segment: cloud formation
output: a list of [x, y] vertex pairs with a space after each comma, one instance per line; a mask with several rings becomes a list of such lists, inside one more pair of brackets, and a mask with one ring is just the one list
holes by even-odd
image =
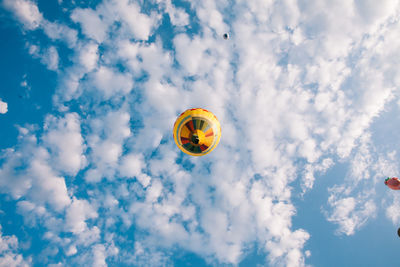
[[4, 1], [3, 2], [4, 6], [12, 11], [16, 17], [23, 25], [27, 30], [33, 30], [39, 27], [39, 26], [43, 19], [43, 17], [38, 8], [35, 2], [34, 2], [27, 0], [15, 0], [17, 1], [10, 0], [6, 0]]
[[0, 99], [0, 114], [4, 114], [7, 113], [8, 109], [8, 104]]
[[24, 258], [21, 254], [18, 254], [18, 240], [14, 235], [10, 236], [5, 236], [3, 235], [1, 225], [0, 228], [0, 266], [4, 266], [15, 267], [19, 266], [21, 267], [30, 266], [31, 264], [31, 258], [25, 259]]
[[[379, 173], [395, 169], [396, 157], [377, 153], [370, 131], [371, 124], [385, 111], [386, 106], [399, 98], [396, 88], [400, 86], [398, 62], [398, 21], [399, 6], [388, 0], [379, 5], [368, 1], [320, 1], [311, 5], [303, 1], [286, 1], [266, 3], [254, 0], [235, 3], [204, 1], [179, 6], [168, 0], [155, 2], [150, 7], [140, 2], [105, 0], [92, 7], [73, 6], [68, 12], [71, 23], [47, 21], [34, 2], [26, 0], [3, 2], [28, 33], [41, 29], [51, 45], [29, 42], [29, 53], [57, 74], [59, 83], [53, 97], [54, 113], [46, 116], [43, 125], [21, 127], [18, 145], [3, 152], [0, 170], [0, 192], [13, 198], [27, 225], [45, 228], [47, 241], [59, 248], [63, 265], [91, 263], [103, 267], [109, 262], [155, 266], [170, 263], [169, 253], [176, 247], [195, 253], [211, 264], [239, 264], [253, 247], [257, 247], [271, 266], [306, 266], [306, 258], [312, 253], [303, 249], [310, 236], [306, 229], [296, 229], [291, 220], [297, 212], [292, 196], [309, 193], [317, 179], [338, 162], [347, 162], [350, 167], [345, 177], [338, 177], [329, 192], [323, 212], [327, 220], [338, 225], [338, 233], [352, 235], [372, 218], [380, 206], [370, 185], [379, 182]], [[182, 154], [175, 148], [171, 131], [176, 116], [189, 107], [203, 107], [215, 113], [223, 126], [221, 141], [217, 149], [205, 157], [192, 158]], [[394, 221], [398, 220], [394, 206], [389, 206], [386, 215]], [[58, 252], [47, 252], [50, 264]], [[221, 38], [224, 32], [230, 32], [230, 40]], [[169, 37], [160, 33], [171, 31]], [[61, 48], [69, 50], [64, 55]]]

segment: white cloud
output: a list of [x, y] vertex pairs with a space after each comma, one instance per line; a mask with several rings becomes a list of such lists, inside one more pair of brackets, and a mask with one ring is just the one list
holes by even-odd
[[40, 204], [36, 205], [35, 203], [29, 201], [23, 200], [22, 200], [17, 203], [17, 211], [24, 216], [24, 223], [30, 226], [37, 226], [39, 221], [44, 219], [48, 217], [48, 212], [44, 206]]
[[148, 16], [145, 14], [140, 12], [140, 7], [134, 2], [126, 0], [112, 0], [109, 5], [105, 4], [103, 13], [109, 12], [113, 12], [116, 19], [117, 20], [126, 25], [129, 30], [133, 35], [134, 38], [140, 40], [147, 40], [151, 34], [151, 30], [155, 25], [158, 19], [153, 16]]
[[[281, 245], [271, 241], [267, 241], [267, 247], [270, 249], [271, 253], [270, 257], [272, 262], [280, 266], [300, 266], [304, 265], [304, 256], [302, 252], [297, 248], [304, 246], [304, 244], [310, 237], [308, 233], [303, 230], [298, 230], [292, 233], [288, 234], [281, 234]], [[283, 253], [287, 253], [287, 256], [283, 261], [280, 257]]]
[[80, 62], [86, 69], [89, 72], [96, 68], [98, 59], [98, 45], [93, 43], [88, 43], [80, 50], [79, 59]]
[[174, 45], [176, 49], [176, 57], [178, 61], [189, 75], [201, 75], [212, 66], [214, 62], [213, 58], [203, 52], [207, 49], [207, 43], [197, 37], [192, 40], [185, 34], [179, 34], [174, 39]]
[[[15, 175], [14, 169], [21, 164], [22, 153], [16, 153], [13, 149], [10, 149], [3, 151], [3, 157], [6, 156], [8, 157], [8, 160], [2, 164], [2, 168], [0, 170], [0, 189], [2, 193], [6, 193], [10, 194], [13, 198], [17, 199], [25, 195], [32, 185], [31, 179], [25, 179], [25, 176], [20, 174]], [[25, 150], [26, 154], [28, 151], [31, 153], [29, 150]]]
[[139, 176], [142, 172], [143, 167], [145, 167], [143, 160], [143, 158], [141, 155], [133, 154], [129, 154], [125, 156], [124, 156], [121, 161], [121, 165], [119, 169], [121, 176], [126, 176], [124, 177], [132, 178], [136, 176]]
[[136, 3], [126, 0], [118, 1], [111, 0], [102, 2], [95, 10], [88, 8], [84, 9], [78, 8], [74, 9], [71, 15], [71, 19], [81, 25], [82, 31], [86, 36], [100, 43], [107, 41], [106, 38], [110, 30], [111, 25], [115, 22], [121, 23], [122, 29], [120, 29], [122, 33], [139, 40], [148, 40], [148, 39], [152, 33], [153, 28], [157, 25], [159, 18], [153, 14], [149, 16], [141, 12], [141, 8]]
[[43, 20], [42, 27], [44, 31], [49, 38], [53, 40], [61, 40], [65, 41], [70, 48], [74, 47], [76, 45], [78, 37], [77, 36], [77, 31], [67, 26], [55, 22], [51, 22], [47, 20]]
[[189, 16], [185, 11], [185, 10], [181, 8], [177, 8], [176, 6], [171, 3], [171, 0], [166, 0], [165, 2], [166, 8], [167, 14], [168, 12], [172, 24], [178, 26], [185, 26], [189, 24]]
[[69, 231], [75, 234], [79, 234], [87, 230], [87, 225], [85, 221], [89, 219], [97, 218], [98, 214], [94, 208], [85, 200], [81, 200], [73, 198], [72, 204], [67, 208], [66, 213], [66, 223], [65, 225], [66, 231]]
[[[64, 178], [57, 175], [49, 164], [49, 154], [47, 150], [36, 145], [37, 140], [28, 129], [22, 128], [19, 137], [23, 145], [21, 150], [17, 151], [10, 149], [4, 154], [7, 158], [1, 167], [0, 172], [0, 191], [9, 193], [15, 199], [19, 199], [23, 197], [27, 200], [32, 201], [37, 205], [48, 205], [53, 208], [56, 212], [62, 212], [64, 208], [70, 204], [70, 199]], [[22, 168], [18, 167], [25, 166]]]
[[388, 17], [394, 13], [399, 4], [397, 1], [384, 0], [378, 4], [375, 1], [371, 0], [364, 1], [356, 0], [355, 3], [357, 10], [359, 14], [362, 18], [365, 21], [369, 23], [374, 23], [378, 24], [380, 22], [384, 21]]
[[295, 29], [299, 25], [300, 13], [299, 8], [296, 2], [292, 0], [285, 0], [287, 1], [282, 1], [274, 4], [273, 11], [278, 10], [281, 12], [271, 12], [270, 17], [271, 24], [271, 28], [276, 31], [281, 32], [285, 30], [285, 28]]
[[151, 202], [157, 202], [158, 198], [161, 194], [163, 189], [163, 187], [162, 183], [158, 180], [155, 180], [154, 178], [151, 185], [146, 192], [146, 201]]
[[34, 2], [27, 0], [4, 0], [3, 3], [7, 9], [11, 10], [17, 18], [24, 26], [27, 29], [32, 30], [38, 28], [41, 23], [43, 19], [43, 17], [39, 10], [37, 6]]
[[94, 182], [98, 182], [104, 177], [111, 179], [115, 176], [116, 170], [115, 168], [118, 166], [118, 161], [122, 153], [122, 145], [125, 139], [131, 135], [129, 124], [130, 117], [128, 113], [123, 110], [117, 110], [107, 114], [102, 118], [96, 118], [91, 121], [91, 126], [93, 134], [88, 137], [88, 147], [92, 149], [90, 159], [96, 167], [89, 170], [85, 175], [87, 181]]
[[132, 42], [128, 40], [123, 40], [118, 43], [118, 58], [125, 62], [131, 73], [135, 77], [140, 77], [144, 72], [150, 76], [150, 80], [157, 82], [162, 79], [163, 75], [170, 74], [171, 70], [172, 59], [170, 54], [168, 52], [164, 52], [160, 42], [155, 43], [147, 44]]
[[386, 206], [386, 212], [385, 210], [386, 217], [390, 219], [394, 225], [398, 225], [400, 222], [400, 199], [397, 194], [394, 194], [394, 195], [393, 199], [388, 200], [391, 201], [388, 203], [391, 203]]
[[59, 55], [56, 48], [53, 46], [48, 47], [50, 48], [44, 49], [43, 49], [36, 45], [30, 45], [29, 48], [29, 52], [33, 57], [38, 58], [40, 59], [41, 63], [42, 63], [47, 66], [48, 69], [54, 71], [58, 70], [59, 59]]
[[138, 241], [136, 241], [134, 245], [134, 254], [130, 253], [129, 254], [129, 264], [134, 265], [140, 266], [145, 265], [151, 267], [163, 266], [167, 266], [172, 264], [167, 255], [150, 247], [150, 249], [147, 243], [142, 243]]
[[95, 89], [100, 91], [104, 96], [105, 99], [108, 99], [116, 94], [123, 94], [123, 95], [127, 94], [132, 90], [133, 84], [132, 80], [131, 75], [126, 73], [122, 74], [102, 65], [98, 70], [91, 75], [91, 76]]
[[65, 41], [70, 48], [76, 45], [77, 39], [77, 31], [65, 25], [55, 22], [51, 22], [45, 19], [42, 14], [39, 10], [37, 5], [34, 1], [26, 0], [4, 0], [3, 3], [6, 8], [13, 12], [15, 16], [23, 25], [26, 30], [30, 30], [43, 29], [46, 35], [52, 40], [60, 40]]
[[75, 255], [77, 253], [77, 249], [76, 246], [72, 245], [71, 245], [66, 252], [67, 257], [68, 256]]
[[13, 235], [11, 236], [5, 236], [3, 235], [1, 225], [0, 228], [0, 266], [17, 267], [17, 266], [21, 267], [30, 266], [32, 262], [30, 258], [26, 259], [24, 259], [23, 255], [18, 253], [19, 246], [17, 237]]
[[77, 8], [71, 13], [71, 19], [75, 22], [79, 23], [81, 26], [83, 34], [101, 44], [105, 39], [107, 35], [109, 25], [102, 20], [97, 12], [89, 8], [85, 9]]
[[314, 183], [315, 178], [315, 174], [317, 171], [319, 175], [320, 175], [324, 174], [328, 169], [334, 165], [334, 161], [330, 158], [324, 158], [321, 163], [309, 164], [306, 165], [303, 172], [303, 182], [302, 187], [304, 192], [307, 190], [312, 188]]
[[106, 260], [105, 251], [105, 247], [99, 243], [92, 248], [93, 254], [93, 266], [108, 266], [106, 263], [105, 258]]
[[50, 70], [57, 70], [58, 68], [59, 60], [59, 56], [57, 51], [55, 47], [53, 46], [51, 46], [47, 51], [45, 58], [44, 57], [43, 62], [47, 65]]
[[45, 143], [52, 153], [52, 160], [56, 169], [70, 175], [76, 175], [78, 171], [86, 166], [86, 158], [84, 154], [85, 147], [81, 133], [79, 116], [75, 113], [67, 113], [64, 118], [57, 118], [53, 116], [49, 116], [46, 118], [45, 127], [46, 133], [43, 138]]
[[8, 104], [0, 99], [0, 114], [4, 114], [7, 113], [8, 109]]
[[97, 226], [93, 226], [93, 227], [85, 229], [83, 232], [79, 232], [78, 238], [76, 242], [79, 246], [87, 247], [92, 245], [100, 240], [100, 230]]
[[193, 2], [193, 6], [195, 7], [196, 14], [202, 23], [202, 25], [206, 28], [205, 31], [207, 31], [207, 27], [216, 32], [220, 35], [226, 32], [228, 27], [223, 21], [223, 15], [220, 9], [228, 8], [229, 3], [227, 2], [216, 3], [213, 1], [205, 1], [203, 2]]
[[332, 195], [329, 199], [329, 204], [334, 208], [333, 212], [327, 219], [332, 222], [337, 223], [339, 226], [338, 232], [343, 233], [347, 235], [353, 235], [355, 231], [364, 225], [368, 219], [375, 216], [376, 212], [376, 206], [372, 200], [367, 200], [362, 197], [357, 198], [349, 197], [339, 199], [335, 199]]
[[36, 202], [46, 202], [56, 210], [60, 211], [70, 204], [70, 198], [68, 195], [67, 189], [64, 178], [56, 176], [48, 165], [46, 161], [48, 158], [48, 153], [43, 148], [39, 148], [35, 155], [35, 159], [31, 160], [30, 166], [28, 170], [29, 175], [32, 177], [32, 188], [30, 194]]

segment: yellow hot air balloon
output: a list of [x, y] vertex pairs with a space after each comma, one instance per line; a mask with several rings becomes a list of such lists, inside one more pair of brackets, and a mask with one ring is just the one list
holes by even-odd
[[177, 119], [174, 125], [173, 134], [176, 145], [185, 153], [194, 156], [202, 156], [210, 152], [218, 145], [221, 135], [220, 123], [214, 114], [207, 110], [199, 108], [195, 108], [193, 109], [189, 109], [182, 113]]

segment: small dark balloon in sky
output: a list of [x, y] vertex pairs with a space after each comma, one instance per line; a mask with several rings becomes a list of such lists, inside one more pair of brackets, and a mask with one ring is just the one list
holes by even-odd
[[228, 33], [224, 33], [223, 36], [223, 37], [225, 40], [229, 39], [229, 34]]

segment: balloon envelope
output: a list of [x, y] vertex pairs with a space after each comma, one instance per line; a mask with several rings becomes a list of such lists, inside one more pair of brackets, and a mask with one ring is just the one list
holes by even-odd
[[399, 238], [400, 236], [400, 228], [399, 227], [397, 231]]
[[393, 178], [388, 178], [385, 180], [385, 184], [390, 188], [394, 190], [400, 190], [400, 180], [396, 177], [391, 177]]
[[174, 125], [173, 134], [176, 145], [185, 153], [194, 156], [202, 156], [207, 154], [213, 150], [218, 145], [221, 135], [220, 123], [214, 114], [207, 110], [199, 108], [192, 109], [189, 109], [182, 113], [177, 119]]

